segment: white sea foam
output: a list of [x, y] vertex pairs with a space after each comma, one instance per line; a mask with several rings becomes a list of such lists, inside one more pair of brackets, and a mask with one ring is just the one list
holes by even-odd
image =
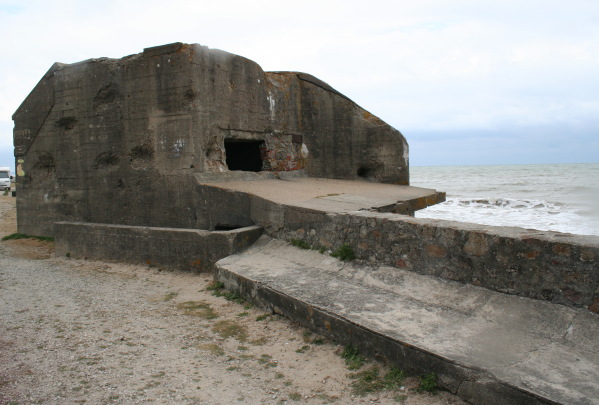
[[582, 164], [578, 165], [533, 165], [487, 166], [423, 167], [411, 167], [411, 185], [432, 188], [448, 192], [447, 202], [417, 212], [416, 217], [443, 219], [499, 226], [516, 226], [525, 228], [591, 235], [599, 235], [599, 164]]

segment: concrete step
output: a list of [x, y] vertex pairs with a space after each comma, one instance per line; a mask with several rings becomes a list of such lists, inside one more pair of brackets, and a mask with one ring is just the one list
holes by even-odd
[[486, 289], [421, 275], [396, 268], [343, 262], [324, 254], [295, 247], [283, 241], [263, 236], [246, 252], [227, 257], [217, 262], [215, 277], [228, 288], [238, 291], [248, 300], [294, 320], [342, 343], [358, 347], [362, 353], [382, 359], [411, 373], [437, 372], [440, 385], [470, 402], [482, 404], [524, 404], [547, 403], [572, 404], [599, 404], [599, 316], [588, 311], [521, 297], [494, 292]]

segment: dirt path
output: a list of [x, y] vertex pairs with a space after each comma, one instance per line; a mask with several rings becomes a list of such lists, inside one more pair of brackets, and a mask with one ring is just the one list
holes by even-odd
[[[408, 377], [400, 388], [362, 396], [353, 394], [351, 373], [340, 355], [342, 348], [281, 317], [215, 296], [207, 288], [213, 280], [207, 275], [163, 271], [150, 267], [52, 257], [52, 243], [25, 239], [0, 242], [0, 404], [66, 404], [77, 403], [96, 404], [119, 403], [227, 404], [234, 403], [263, 404], [292, 403], [462, 404], [459, 399], [445, 392], [437, 395], [415, 393], [417, 379]], [[0, 196], [0, 237], [16, 232], [14, 198]], [[360, 370], [380, 369], [382, 374], [386, 369], [382, 364], [367, 362]]]

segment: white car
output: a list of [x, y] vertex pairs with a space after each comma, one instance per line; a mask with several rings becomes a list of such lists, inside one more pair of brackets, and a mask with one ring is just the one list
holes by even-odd
[[10, 190], [11, 184], [10, 168], [8, 167], [0, 167], [0, 190]]

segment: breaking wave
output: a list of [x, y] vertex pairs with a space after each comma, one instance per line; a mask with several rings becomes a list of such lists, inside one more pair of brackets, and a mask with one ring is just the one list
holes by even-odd
[[468, 199], [456, 198], [454, 199], [448, 199], [445, 204], [452, 205], [456, 205], [466, 207], [474, 207], [486, 209], [500, 208], [513, 209], [544, 209], [550, 211], [558, 211], [566, 205], [558, 202], [554, 202], [535, 200], [524, 200], [501, 198], [480, 198]]
[[570, 206], [564, 203], [551, 201], [528, 199], [486, 198], [448, 198], [446, 202], [428, 208], [417, 212], [416, 216], [422, 218], [433, 218], [475, 223], [498, 226], [513, 226], [543, 230], [549, 230], [568, 233], [599, 234], [588, 222], [588, 218], [584, 217], [585, 212]]
[[566, 164], [562, 165], [528, 165], [411, 167], [411, 184], [447, 192], [448, 201], [417, 212], [416, 216], [422, 218], [432, 218], [499, 226], [514, 226], [531, 229], [546, 230], [587, 235], [599, 235], [599, 164]]

